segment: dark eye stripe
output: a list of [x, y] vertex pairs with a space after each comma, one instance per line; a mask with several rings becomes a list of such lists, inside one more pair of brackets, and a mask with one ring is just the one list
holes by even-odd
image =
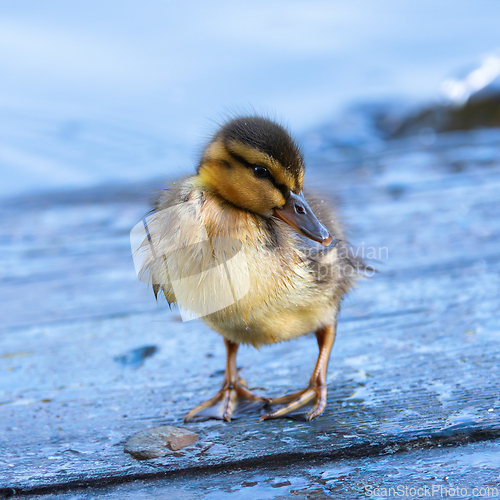
[[[269, 171], [269, 177], [267, 177], [273, 184], [282, 194], [285, 200], [287, 199], [290, 191], [288, 187], [285, 185], [277, 182]], [[253, 169], [257, 166], [262, 166], [260, 165], [251, 163], [239, 155], [233, 152], [230, 152], [230, 155], [237, 161], [244, 165], [245, 167]]]

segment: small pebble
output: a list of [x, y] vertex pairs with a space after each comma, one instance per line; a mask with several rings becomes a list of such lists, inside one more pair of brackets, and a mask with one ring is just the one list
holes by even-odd
[[188, 446], [193, 445], [198, 439], [198, 435], [186, 429], [169, 426], [162, 426], [145, 430], [131, 436], [126, 443], [124, 451], [139, 460], [143, 460], [165, 456], [172, 451], [176, 451]]

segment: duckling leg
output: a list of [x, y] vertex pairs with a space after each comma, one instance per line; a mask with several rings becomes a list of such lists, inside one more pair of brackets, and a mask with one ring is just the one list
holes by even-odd
[[262, 416], [261, 420], [277, 418], [284, 416], [315, 400], [315, 404], [307, 414], [306, 419], [310, 421], [321, 414], [326, 406], [327, 400], [327, 392], [326, 377], [331, 350], [335, 339], [336, 331], [336, 324], [317, 330], [316, 335], [319, 348], [319, 353], [317, 362], [308, 386], [306, 389], [281, 397], [271, 399], [270, 404], [279, 404], [290, 403], [285, 406], [271, 413]]
[[184, 416], [184, 422], [188, 422], [198, 415], [210, 418], [222, 419], [230, 423], [234, 411], [240, 400], [247, 400], [251, 402], [266, 403], [270, 400], [255, 395], [247, 389], [245, 381], [240, 378], [236, 364], [236, 360], [239, 344], [224, 339], [226, 350], [226, 364], [224, 380], [222, 387], [214, 397], [199, 405]]

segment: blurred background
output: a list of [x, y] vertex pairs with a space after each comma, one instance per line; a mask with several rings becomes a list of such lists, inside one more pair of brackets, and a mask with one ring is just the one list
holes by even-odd
[[[221, 119], [233, 112], [255, 110], [281, 119], [304, 141], [306, 149], [316, 143], [313, 131], [325, 124], [337, 123], [344, 143], [366, 133], [366, 121], [352, 118], [357, 103], [384, 103], [392, 118], [377, 132], [394, 133], [394, 115], [401, 123], [401, 115], [451, 102], [462, 104], [470, 94], [494, 83], [500, 71], [497, 49], [500, 45], [500, 4], [492, 0], [451, 0], [408, 2], [381, 0], [288, 2], [270, 1], [161, 1], [135, 2], [119, 0], [69, 2], [62, 0], [41, 3], [25, 0], [3, 3], [0, 24], [0, 197], [32, 192], [174, 176], [192, 169], [200, 147]], [[351, 116], [348, 124], [338, 117]], [[425, 120], [420, 129], [430, 126]]]

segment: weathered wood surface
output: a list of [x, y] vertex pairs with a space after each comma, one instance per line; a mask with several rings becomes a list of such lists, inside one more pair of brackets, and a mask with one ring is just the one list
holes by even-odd
[[[78, 485], [100, 485], [139, 478], [172, 477], [179, 471], [209, 471], [297, 464], [304, 459], [345, 460], [446, 443], [458, 443], [500, 437], [499, 368], [497, 358], [500, 351], [500, 131], [493, 130], [438, 136], [433, 145], [423, 145], [416, 139], [393, 142], [373, 151], [334, 151], [319, 140], [309, 156], [308, 182], [337, 196], [353, 242], [368, 251], [381, 249], [380, 275], [362, 282], [344, 304], [329, 374], [329, 404], [323, 416], [310, 423], [286, 419], [259, 423], [257, 415], [243, 417], [229, 424], [213, 421], [187, 425], [201, 437], [195, 445], [162, 458], [139, 462], [122, 452], [126, 438], [138, 431], [158, 425], [180, 425], [184, 412], [213, 394], [221, 382], [224, 357], [222, 340], [201, 322], [179, 322], [179, 316], [162, 302], [157, 307], [151, 292], [135, 277], [129, 245], [129, 231], [145, 212], [151, 185], [103, 188], [66, 194], [13, 199], [0, 205], [1, 286], [0, 419], [0, 492], [30, 493]], [[238, 363], [251, 387], [274, 396], [302, 388], [307, 383], [318, 351], [313, 336], [260, 350], [242, 349]], [[128, 353], [142, 346], [158, 347], [139, 367]], [[362, 460], [391, 460], [391, 456]]]
[[243, 467], [235, 470], [223, 471], [204, 470], [198, 474], [178, 475], [166, 474], [153, 480], [137, 480], [112, 487], [94, 487], [32, 497], [46, 500], [88, 500], [97, 498], [107, 500], [126, 499], [227, 500], [281, 499], [290, 498], [300, 500], [334, 498], [358, 499], [375, 498], [379, 499], [402, 498], [461, 498], [471, 499], [500, 497], [500, 487], [498, 478], [500, 442], [482, 442], [461, 446], [455, 446], [412, 450], [408, 452], [347, 459], [314, 459], [280, 465], [271, 464], [264, 467]]

